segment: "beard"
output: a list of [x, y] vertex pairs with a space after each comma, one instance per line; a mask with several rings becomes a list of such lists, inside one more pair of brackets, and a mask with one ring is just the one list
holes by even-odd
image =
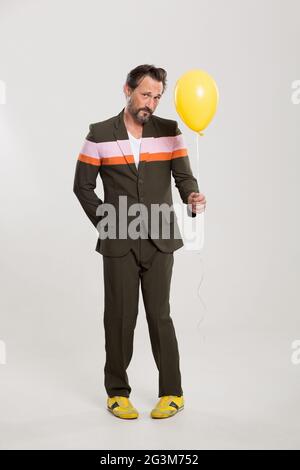
[[149, 121], [150, 118], [152, 114], [150, 110], [146, 108], [137, 108], [132, 104], [131, 100], [129, 100], [127, 106], [127, 108], [133, 118], [137, 123], [142, 125]]

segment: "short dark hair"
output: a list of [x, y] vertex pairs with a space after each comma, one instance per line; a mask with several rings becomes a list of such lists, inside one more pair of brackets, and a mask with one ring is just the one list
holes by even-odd
[[167, 71], [162, 68], [158, 68], [153, 65], [144, 64], [138, 66], [133, 69], [127, 74], [126, 83], [133, 91], [137, 87], [142, 78], [147, 75], [153, 79], [163, 83], [163, 94], [166, 88], [167, 76]]

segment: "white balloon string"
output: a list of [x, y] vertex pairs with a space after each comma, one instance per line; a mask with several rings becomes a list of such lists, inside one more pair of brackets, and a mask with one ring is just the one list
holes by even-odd
[[197, 176], [196, 176], [198, 183], [199, 189], [200, 191], [200, 182], [199, 184], [200, 176], [200, 164], [199, 159], [200, 161], [199, 150], [199, 134], [200, 133], [196, 132], [196, 144], [197, 156], [196, 161], [197, 159]]
[[[195, 254], [199, 255], [201, 267], [200, 269], [198, 262], [197, 264], [198, 272], [200, 272], [200, 281], [198, 285], [197, 291], [197, 295], [199, 299], [202, 309], [202, 314], [200, 309], [200, 314], [199, 319], [197, 323], [197, 331], [199, 331], [201, 324], [204, 320], [205, 316], [207, 312], [207, 308], [205, 303], [201, 295], [201, 288], [204, 278], [204, 270], [203, 265], [204, 263], [202, 255], [202, 250], [201, 250]], [[199, 188], [199, 192], [201, 192], [200, 187], [200, 165], [199, 142], [199, 136], [204, 134], [196, 132], [196, 141], [197, 159], [196, 157], [197, 163], [196, 176]], [[199, 217], [204, 217], [204, 211], [198, 214]], [[204, 218], [203, 220], [201, 226], [204, 231]], [[205, 340], [205, 336], [203, 336], [203, 340]], [[204, 236], [204, 234], [201, 235]]]

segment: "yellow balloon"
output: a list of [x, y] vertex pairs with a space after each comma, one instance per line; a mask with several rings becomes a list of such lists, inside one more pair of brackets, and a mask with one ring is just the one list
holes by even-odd
[[184, 74], [177, 80], [174, 91], [174, 100], [176, 109], [178, 114], [188, 127], [202, 135], [201, 130], [202, 131], [209, 125], [215, 114], [218, 104], [219, 98], [219, 94], [217, 86], [213, 78], [205, 71], [197, 69], [192, 69]]

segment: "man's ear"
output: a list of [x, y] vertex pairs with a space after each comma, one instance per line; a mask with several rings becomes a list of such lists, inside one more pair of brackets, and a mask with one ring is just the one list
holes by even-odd
[[125, 83], [123, 87], [123, 89], [126, 99], [128, 99], [130, 97], [131, 93], [130, 89], [126, 83]]

